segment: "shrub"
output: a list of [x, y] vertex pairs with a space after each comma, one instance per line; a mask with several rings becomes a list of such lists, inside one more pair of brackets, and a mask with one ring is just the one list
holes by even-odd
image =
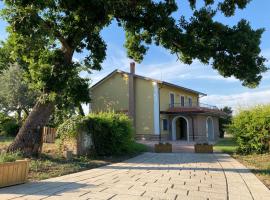
[[228, 127], [228, 131], [233, 134], [236, 140], [238, 146], [237, 151], [244, 154], [255, 153], [262, 153], [266, 151], [268, 147], [270, 126], [270, 105], [265, 105], [263, 106], [259, 106], [252, 108], [248, 110], [244, 110], [240, 111], [237, 115], [233, 117], [232, 122]]
[[132, 127], [130, 119], [126, 115], [122, 114], [110, 113], [99, 113], [97, 114], [90, 114], [88, 117], [87, 124], [93, 140], [95, 150], [98, 155], [114, 155], [118, 154], [127, 153], [133, 140], [132, 133]]
[[68, 119], [57, 128], [57, 130], [56, 134], [59, 140], [58, 140], [57, 144], [60, 148], [61, 146], [63, 141], [69, 139], [76, 138], [79, 133], [84, 129], [88, 132], [87, 128], [85, 124], [85, 118], [81, 116], [74, 116]]
[[12, 136], [16, 136], [18, 132], [20, 127], [17, 122], [14, 118], [9, 116], [2, 113], [0, 113], [0, 135]]
[[20, 152], [6, 153], [8, 152], [3, 152], [1, 153], [0, 154], [0, 163], [11, 162], [13, 162], [17, 160], [22, 158], [22, 156]]
[[126, 153], [132, 153], [137, 150], [141, 151], [139, 146], [134, 144], [132, 133], [132, 127], [130, 119], [126, 115], [122, 114], [110, 113], [100, 113], [96, 114], [91, 114], [87, 116], [83, 117], [78, 116], [70, 118], [58, 127], [57, 134], [60, 140], [59, 144], [62, 145], [64, 140], [67, 140], [72, 138], [76, 138], [82, 131], [86, 132], [91, 135], [94, 147], [95, 153], [102, 156], [114, 155]]

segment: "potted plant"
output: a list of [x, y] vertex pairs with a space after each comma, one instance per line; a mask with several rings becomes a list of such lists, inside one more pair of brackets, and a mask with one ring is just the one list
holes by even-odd
[[208, 143], [209, 142], [198, 142], [194, 145], [195, 153], [213, 153], [213, 145]]
[[4, 152], [0, 153], [0, 188], [3, 187], [19, 184], [27, 182], [27, 178], [29, 170], [29, 164], [30, 160], [28, 159], [22, 159], [22, 158], [18, 152], [16, 153], [9, 153]]
[[171, 144], [167, 142], [165, 143], [160, 142], [157, 144], [155, 144], [154, 149], [156, 153], [171, 153], [172, 151], [172, 144]]

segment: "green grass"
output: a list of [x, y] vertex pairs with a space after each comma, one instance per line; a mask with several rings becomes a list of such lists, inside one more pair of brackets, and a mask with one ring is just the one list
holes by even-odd
[[233, 137], [227, 137], [220, 139], [214, 146], [214, 151], [221, 152], [225, 153], [232, 154], [236, 152], [237, 146], [236, 142], [235, 142]]
[[255, 154], [245, 155], [233, 154], [232, 157], [233, 157], [250, 169], [270, 190], [270, 153], [265, 153], [263, 154]]
[[131, 142], [133, 143], [129, 144], [128, 154], [137, 154], [148, 151], [148, 147], [146, 145], [139, 143], [135, 142]]
[[98, 160], [86, 157], [74, 157], [72, 160], [68, 161], [63, 158], [59, 155], [50, 156], [45, 154], [41, 154], [43, 155], [40, 158], [36, 159], [32, 159], [30, 165], [29, 180], [40, 180], [49, 178], [56, 177], [81, 171], [98, 167], [106, 165], [112, 163], [108, 161]]
[[233, 137], [227, 136], [227, 137], [220, 139], [214, 146], [214, 150], [217, 152], [221, 152], [230, 154], [231, 156], [240, 162], [252, 171], [270, 190], [270, 153], [260, 154], [255, 154], [245, 155], [237, 154], [236, 149], [237, 151], [237, 145]]

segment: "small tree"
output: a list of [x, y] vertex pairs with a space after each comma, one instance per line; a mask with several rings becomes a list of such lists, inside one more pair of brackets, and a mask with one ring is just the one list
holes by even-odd
[[[228, 17], [232, 16], [237, 8], [243, 9], [250, 0], [224, 0], [220, 1], [204, 0], [205, 5], [197, 9], [195, 0], [187, 0], [194, 15], [188, 20], [183, 14], [178, 20], [171, 15], [179, 9], [175, 0], [156, 1], [152, 0], [51, 0], [47, 1], [11, 0], [5, 0], [5, 7], [2, 11], [2, 15], [9, 24], [9, 37], [4, 48], [10, 50], [9, 58], [15, 58], [28, 74], [28, 82], [41, 91], [43, 95], [36, 104], [22, 127], [13, 143], [9, 146], [9, 151], [14, 151], [19, 149], [27, 154], [38, 153], [40, 133], [36, 129], [47, 123], [55, 105], [59, 99], [66, 100], [71, 100], [76, 104], [89, 101], [87, 81], [78, 75], [78, 71], [83, 67], [88, 71], [95, 69], [99, 70], [106, 55], [106, 45], [101, 36], [100, 32], [114, 20], [126, 31], [126, 46], [128, 56], [138, 62], [142, 60], [148, 49], [148, 45], [153, 44], [159, 45], [169, 50], [172, 54], [176, 54], [183, 63], [191, 64], [195, 58], [205, 64], [210, 64], [222, 75], [226, 77], [234, 76], [243, 82], [245, 86], [255, 87], [261, 79], [261, 73], [265, 71], [264, 58], [260, 56], [260, 40], [263, 29], [253, 30], [246, 20], [241, 20], [237, 25], [230, 27], [214, 20], [215, 15], [220, 12]], [[72, 59], [75, 52], [79, 52], [85, 51], [85, 57], [79, 64]], [[0, 69], [2, 63], [7, 60], [5, 55], [0, 60]]]
[[22, 116], [22, 112], [23, 112], [27, 115], [29, 114], [30, 110], [34, 105], [37, 97], [38, 96], [38, 92], [33, 90], [29, 88], [27, 84], [23, 79], [23, 71], [19, 66], [15, 64], [16, 65], [11, 65], [9, 68], [4, 71], [0, 78], [0, 110], [1, 110], [6, 113], [12, 113], [16, 112], [17, 120], [20, 124], [21, 122]]
[[225, 130], [227, 127], [231, 122], [232, 118], [232, 114], [233, 112], [231, 107], [226, 106], [220, 110], [222, 111], [228, 115], [221, 117], [223, 118], [219, 118], [219, 125], [220, 137], [223, 138], [224, 136]]

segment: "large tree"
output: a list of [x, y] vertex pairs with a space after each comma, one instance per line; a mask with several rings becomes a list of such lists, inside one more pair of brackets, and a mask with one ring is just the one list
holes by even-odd
[[[128, 56], [138, 62], [142, 61], [150, 44], [156, 44], [169, 50], [172, 54], [176, 54], [181, 62], [191, 64], [193, 60], [197, 59], [203, 63], [212, 65], [219, 73], [225, 77], [236, 76], [245, 86], [254, 87], [260, 82], [262, 72], [266, 70], [264, 63], [265, 59], [260, 54], [260, 40], [263, 29], [253, 30], [246, 20], [242, 20], [234, 26], [230, 27], [214, 20], [215, 15], [220, 11], [227, 17], [234, 15], [236, 9], [243, 9], [250, 0], [223, 0], [219, 1], [209, 0], [204, 0], [204, 6], [198, 8], [195, 0], [187, 0], [190, 4], [190, 8], [193, 12], [193, 16], [188, 19], [182, 15], [178, 20], [172, 17], [173, 12], [181, 12], [175, 0], [165, 0], [161, 1], [153, 0], [49, 0], [45, 1], [39, 0], [34, 1], [26, 0], [5, 0], [5, 7], [2, 12], [2, 16], [8, 23], [9, 38], [3, 48], [11, 49], [9, 58], [15, 59], [24, 69], [28, 74], [27, 78], [29, 82], [43, 93], [43, 97], [37, 103], [25, 123], [20, 130], [15, 140], [9, 147], [10, 151], [19, 149], [28, 154], [38, 153], [40, 136], [37, 128], [43, 126], [48, 120], [58, 99], [62, 101], [72, 99], [75, 103], [89, 100], [87, 81], [78, 75], [78, 69], [82, 67], [87, 70], [101, 70], [101, 64], [106, 56], [106, 45], [100, 34], [101, 30], [107, 27], [115, 20], [126, 31], [126, 47]], [[84, 52], [85, 58], [79, 63], [73, 61], [74, 52]]]

